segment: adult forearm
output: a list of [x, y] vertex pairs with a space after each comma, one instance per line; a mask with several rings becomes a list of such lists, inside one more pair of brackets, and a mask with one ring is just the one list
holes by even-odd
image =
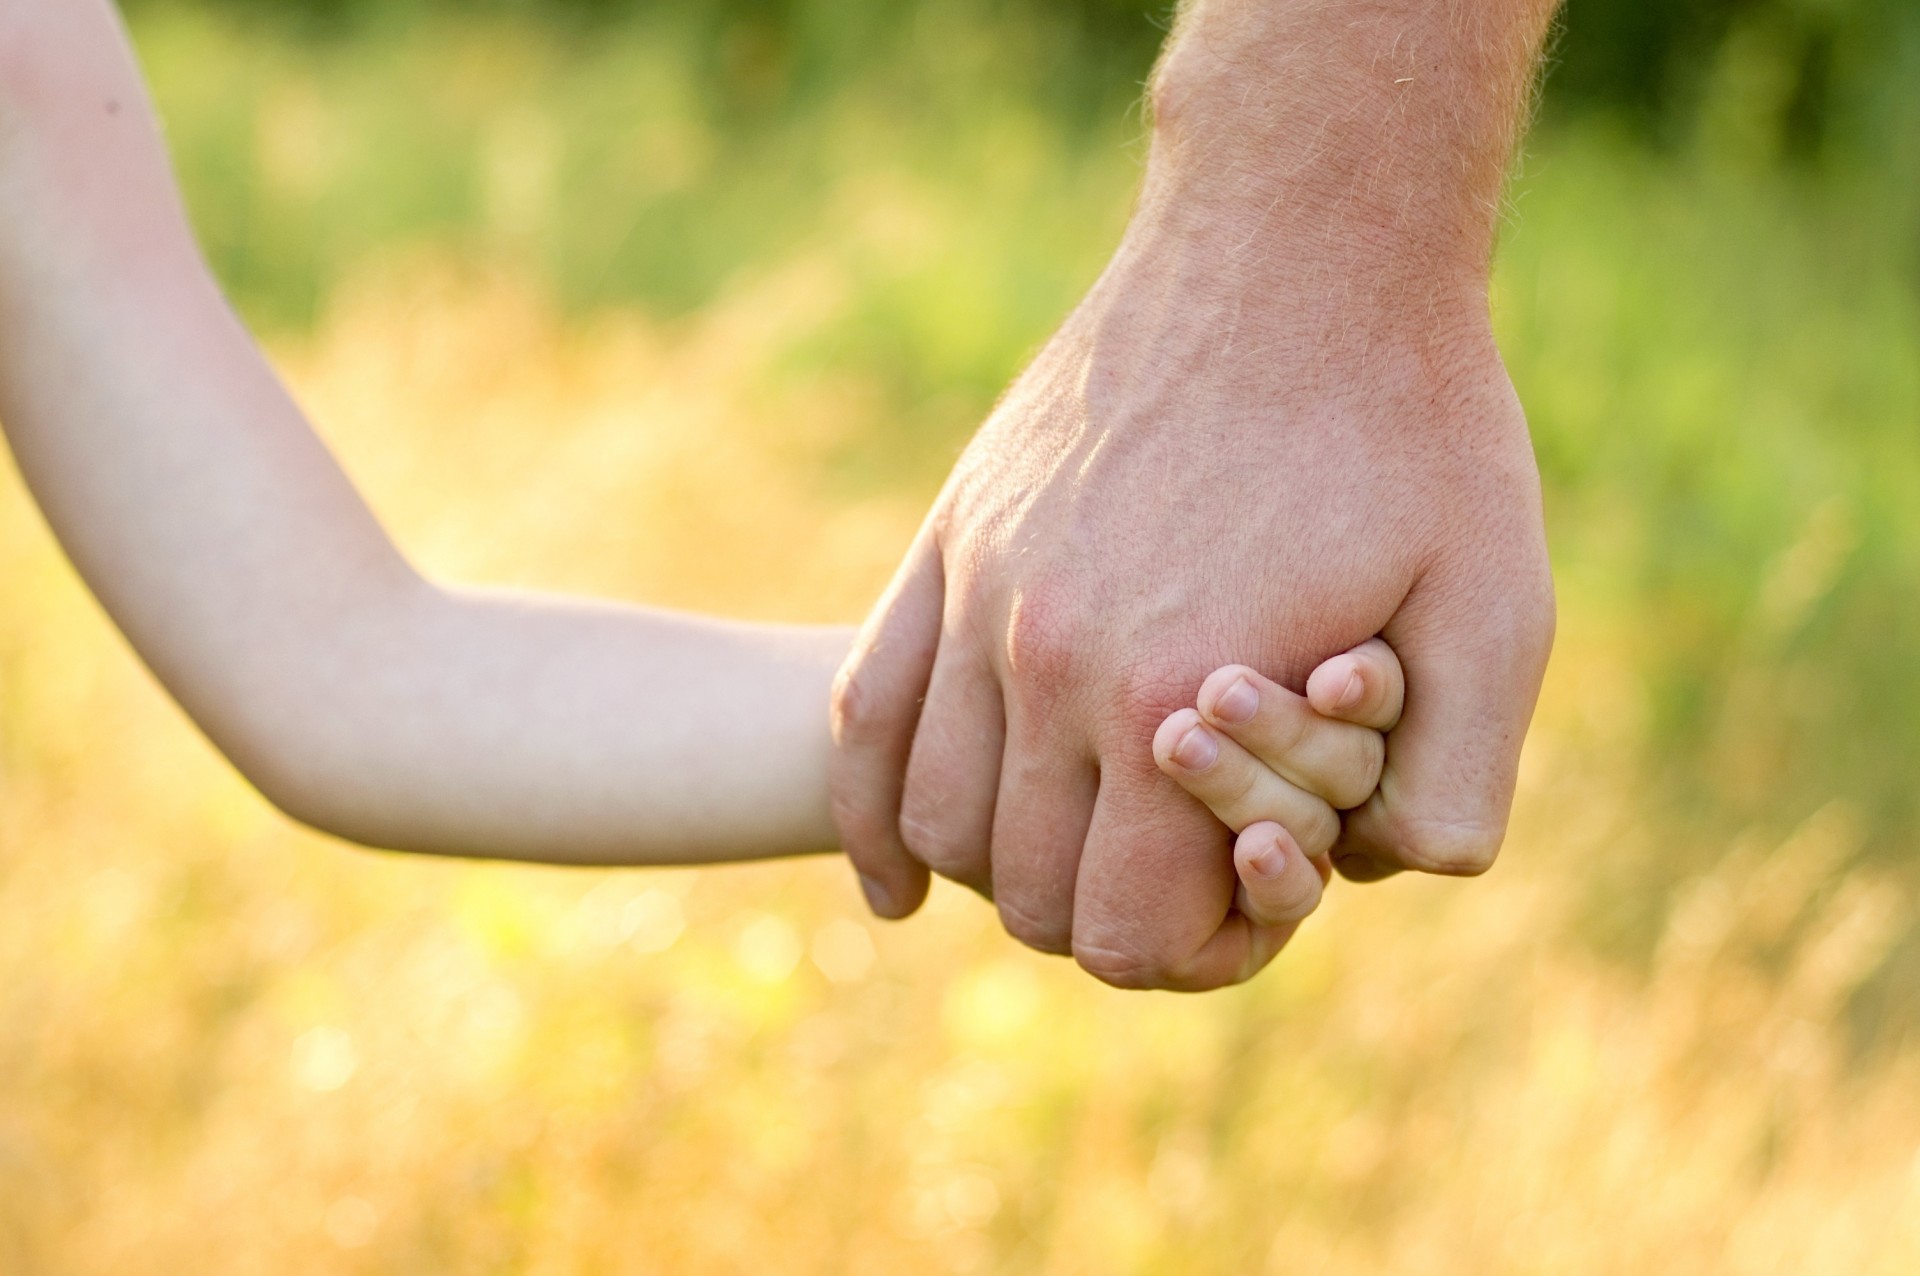
[[1153, 144], [1136, 237], [1153, 239], [1146, 251], [1163, 253], [1178, 242], [1204, 258], [1211, 288], [1247, 299], [1284, 296], [1290, 306], [1317, 294], [1350, 313], [1357, 308], [1387, 315], [1482, 303], [1504, 176], [1528, 107], [1536, 67], [1557, 0], [1199, 0], [1185, 9], [1152, 83]]

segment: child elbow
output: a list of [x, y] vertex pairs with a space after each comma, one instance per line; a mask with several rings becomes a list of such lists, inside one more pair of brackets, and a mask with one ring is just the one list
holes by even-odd
[[366, 780], [377, 768], [368, 760], [356, 759], [355, 750], [341, 748], [339, 742], [317, 741], [290, 730], [247, 731], [235, 742], [222, 742], [224, 752], [248, 783], [284, 816], [309, 829], [361, 845], [377, 847], [394, 843], [380, 815], [384, 805], [376, 788]]
[[318, 768], [305, 764], [297, 749], [284, 754], [268, 749], [229, 752], [231, 760], [251, 786], [271, 805], [289, 819], [311, 830], [352, 841], [364, 840], [351, 831], [354, 822], [346, 816], [354, 804], [346, 799], [338, 782], [320, 774]]

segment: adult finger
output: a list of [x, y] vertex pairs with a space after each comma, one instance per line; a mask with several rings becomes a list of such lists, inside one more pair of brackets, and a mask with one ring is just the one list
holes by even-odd
[[1076, 873], [1092, 817], [1099, 781], [1090, 759], [1078, 750], [1061, 749], [1063, 724], [1047, 716], [1044, 705], [1023, 701], [1016, 695], [1008, 701], [1007, 739], [992, 832], [992, 875], [996, 901], [1004, 927], [1019, 940], [1041, 951], [1065, 955], [1071, 951]]
[[1380, 731], [1390, 731], [1397, 725], [1404, 707], [1405, 676], [1399, 659], [1389, 644], [1377, 636], [1349, 651], [1327, 659], [1308, 676], [1307, 700], [1321, 716]]
[[1076, 878], [1072, 942], [1074, 957], [1090, 974], [1117, 987], [1199, 991], [1238, 982], [1258, 967], [1263, 938], [1231, 907], [1235, 886], [1229, 831], [1204, 807], [1159, 773], [1145, 746], [1143, 726], [1133, 724], [1136, 743], [1117, 738], [1100, 756], [1100, 786]]
[[996, 677], [977, 651], [949, 632], [942, 641], [911, 747], [900, 814], [900, 835], [909, 853], [935, 873], [992, 897], [990, 848], [1005, 731], [1002, 693]]
[[1516, 781], [1520, 751], [1544, 673], [1553, 633], [1551, 583], [1542, 563], [1538, 570], [1464, 589], [1440, 578], [1418, 584], [1384, 634], [1405, 665], [1408, 688], [1404, 717], [1389, 736], [1381, 786], [1364, 807], [1349, 816], [1333, 857], [1340, 873], [1356, 880], [1373, 880], [1401, 870], [1472, 876], [1490, 867], [1503, 839]]
[[925, 899], [929, 880], [927, 869], [908, 852], [899, 834], [899, 815], [910, 749], [940, 639], [945, 582], [938, 546], [930, 528], [924, 528], [859, 635], [832, 688], [831, 707], [833, 747], [829, 770], [833, 817], [843, 848], [854, 866], [871, 909], [879, 916], [896, 919], [911, 915]]

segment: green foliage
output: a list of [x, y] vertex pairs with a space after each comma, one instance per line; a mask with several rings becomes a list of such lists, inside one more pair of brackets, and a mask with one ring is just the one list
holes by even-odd
[[[1920, 117], [1908, 88], [1920, 74], [1920, 8], [1904, 0], [1571, 0], [1564, 11], [1548, 89], [1550, 109], [1561, 115], [1609, 114], [1645, 139], [1674, 143], [1733, 114], [1750, 143], [1776, 155], [1805, 158], [1838, 149], [1915, 163]], [[936, 7], [976, 32], [997, 34], [1010, 54], [1034, 31], [1045, 30], [1062, 86], [1101, 100], [1133, 91], [1143, 78], [1171, 19], [1169, 0], [710, 0], [690, 5], [653, 0], [127, 0], [135, 12], [185, 3], [329, 36], [377, 26], [401, 26], [436, 15], [537, 21], [550, 29], [591, 35], [613, 28], [671, 26], [687, 34], [681, 49], [701, 71], [742, 58], [779, 69], [787, 90], [804, 92], [900, 57], [920, 33], [919, 15]]]
[[1717, 850], [1713, 832], [1753, 823], [1776, 828], [1837, 797], [1862, 816], [1873, 855], [1906, 864], [1920, 832], [1920, 797], [1910, 779], [1920, 749], [1920, 567], [1910, 495], [1920, 484], [1914, 425], [1920, 421], [1920, 257], [1897, 204], [1871, 188], [1761, 176], [1651, 158], [1589, 133], [1564, 133], [1542, 143], [1542, 170], [1517, 191], [1521, 212], [1503, 248], [1496, 307], [1503, 348], [1528, 407], [1549, 499], [1556, 556], [1575, 603], [1635, 651], [1645, 723], [1646, 794], [1674, 818], [1652, 851], [1660, 874], [1690, 872]]
[[[1123, 214], [1129, 140], [1137, 131], [1137, 83], [1078, 67], [1073, 32], [1040, 20], [979, 27], [966, 3], [934, 2], [883, 20], [892, 29], [856, 37], [830, 6], [796, 42], [775, 41], [753, 27], [712, 28], [709, 17], [662, 13], [608, 26], [588, 38], [511, 19], [431, 16], [366, 35], [320, 41], [237, 25], [203, 8], [165, 7], [139, 22], [187, 186], [215, 263], [255, 316], [279, 324], [306, 322], [326, 282], [365, 254], [404, 240], [440, 236], [530, 262], [572, 309], [639, 301], [656, 312], [681, 313], [710, 300], [742, 263], [764, 260], [835, 229], [874, 221], [878, 205], [899, 208], [892, 231], [925, 241], [910, 223], [937, 209], [942, 248], [924, 269], [967, 272], [966, 252], [1028, 242], [1023, 225], [1074, 238]], [[1062, 200], [1090, 166], [1107, 175], [1098, 204]], [[926, 186], [977, 193], [975, 209], [917, 197]], [[904, 251], [881, 228], [866, 238], [866, 258]], [[1054, 278], [1066, 256], [1033, 253], [1036, 277]], [[833, 68], [857, 49], [864, 69]]]

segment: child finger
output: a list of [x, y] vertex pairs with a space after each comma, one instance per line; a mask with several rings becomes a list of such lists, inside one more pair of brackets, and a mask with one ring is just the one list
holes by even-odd
[[1218, 669], [1204, 681], [1196, 699], [1201, 716], [1291, 783], [1341, 809], [1360, 805], [1375, 791], [1384, 761], [1384, 739], [1378, 731], [1323, 716], [1305, 699], [1242, 664]]
[[1307, 700], [1323, 716], [1379, 731], [1390, 731], [1397, 725], [1404, 705], [1405, 679], [1401, 663], [1390, 645], [1378, 636], [1349, 651], [1328, 659], [1313, 671], [1307, 682]]
[[1169, 716], [1156, 733], [1152, 751], [1161, 769], [1211, 810], [1224, 823], [1237, 832], [1263, 820], [1285, 825], [1309, 855], [1325, 854], [1339, 834], [1339, 818], [1329, 803], [1289, 782], [1228, 737], [1205, 723], [1195, 709], [1183, 709]]
[[1299, 923], [1314, 911], [1322, 896], [1326, 879], [1316, 863], [1309, 860], [1286, 829], [1277, 823], [1263, 821], [1247, 827], [1236, 840], [1234, 860], [1239, 882], [1235, 903], [1257, 926], [1281, 926]]

